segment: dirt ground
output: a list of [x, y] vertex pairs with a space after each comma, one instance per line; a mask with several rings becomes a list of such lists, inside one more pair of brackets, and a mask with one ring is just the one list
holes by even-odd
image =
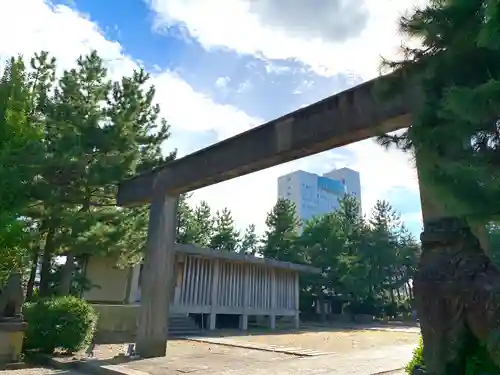
[[359, 331], [337, 330], [333, 331], [302, 332], [296, 333], [266, 334], [259, 334], [227, 336], [225, 337], [242, 342], [249, 342], [274, 345], [282, 347], [287, 347], [318, 350], [319, 351], [340, 353], [368, 349], [376, 349], [385, 346], [393, 346], [413, 344], [418, 344], [420, 335], [413, 333], [363, 330]]

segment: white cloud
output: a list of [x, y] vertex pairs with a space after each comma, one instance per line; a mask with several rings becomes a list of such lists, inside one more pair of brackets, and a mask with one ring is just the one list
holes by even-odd
[[368, 214], [371, 209], [378, 199], [383, 199], [386, 192], [392, 187], [403, 187], [411, 191], [418, 192], [418, 180], [415, 168], [413, 168], [409, 156], [397, 150], [385, 151], [371, 139], [346, 146], [346, 148], [356, 154], [355, 159], [347, 162], [346, 166], [358, 171], [360, 171], [364, 212]]
[[166, 117], [169, 122], [172, 126], [173, 135], [175, 136], [176, 129], [181, 130], [194, 132], [211, 131], [215, 132], [218, 141], [229, 137], [235, 135], [261, 123], [262, 119], [252, 118], [244, 112], [232, 106], [219, 104], [215, 103], [211, 98], [204, 94], [197, 92], [187, 83], [180, 78], [177, 74], [169, 72], [164, 72], [155, 76], [156, 97], [162, 109], [162, 115]]
[[336, 0], [318, 2], [289, 0], [283, 6], [280, 0], [148, 0], [152, 8], [157, 14], [155, 27], [159, 29], [173, 25], [181, 25], [207, 49], [218, 48], [227, 48], [242, 54], [249, 54], [269, 59], [296, 59], [310, 66], [320, 74], [332, 74], [349, 71], [353, 72], [365, 78], [370, 78], [376, 75], [380, 61], [380, 56], [395, 56], [401, 41], [401, 36], [397, 31], [397, 20], [402, 13], [412, 6], [428, 2], [425, 0], [364, 0], [360, 6], [361, 1], [353, 0], [346, 1]]
[[[96, 24], [86, 16], [65, 6], [53, 6], [50, 2], [42, 0], [7, 0], [0, 3], [0, 35], [15, 35], [15, 38], [0, 38], [0, 60], [8, 58], [13, 55], [21, 54], [30, 57], [33, 53], [46, 50], [56, 57], [60, 68], [67, 68], [73, 66], [78, 56], [95, 48], [106, 62], [114, 78], [123, 76], [139, 66], [140, 62], [125, 54], [120, 43], [108, 40]], [[207, 96], [196, 91], [173, 71], [159, 71], [157, 66], [153, 72], [153, 79], [157, 92], [156, 99], [162, 107], [162, 113], [173, 126], [173, 130], [202, 131], [214, 131], [220, 140], [246, 130], [250, 127], [259, 124], [262, 120], [252, 118], [239, 109], [229, 106], [215, 103]]]
[[248, 80], [246, 80], [244, 81], [238, 85], [238, 87], [236, 91], [237, 94], [241, 94], [246, 92], [252, 88], [252, 85], [250, 81]]
[[[399, 153], [394, 151], [387, 153], [369, 141], [348, 146], [356, 155], [355, 160], [347, 160], [339, 153], [325, 153], [279, 166], [197, 191], [194, 197], [196, 201], [206, 199], [215, 210], [228, 206], [233, 212], [240, 228], [254, 222], [262, 229], [265, 214], [274, 204], [276, 197], [276, 180], [278, 176], [299, 169], [309, 170], [320, 173], [330, 170], [335, 166], [350, 166], [360, 171], [362, 176], [364, 206], [365, 210], [391, 186], [400, 185], [416, 188], [411, 170]], [[114, 75], [119, 76], [138, 66], [138, 62], [125, 54], [120, 43], [108, 40], [93, 21], [65, 6], [53, 6], [42, 0], [5, 0], [0, 3], [0, 35], [15, 35], [15, 38], [0, 38], [0, 60], [16, 54], [30, 55], [43, 49], [48, 51], [57, 58], [61, 67], [66, 68], [71, 66], [80, 54], [96, 49], [107, 61]], [[172, 125], [173, 139], [169, 144], [180, 146], [175, 134], [188, 131], [194, 138], [181, 148], [190, 149], [190, 143], [196, 144], [196, 136], [212, 132], [219, 141], [261, 123], [261, 119], [253, 118], [235, 107], [216, 103], [208, 96], [196, 91], [177, 74], [170, 71], [158, 71], [157, 67], [153, 73], [158, 100], [162, 108], [162, 113]], [[188, 15], [181, 12], [200, 8], [196, 0], [171, 1], [179, 16]], [[207, 7], [200, 14], [212, 22], [220, 3], [203, 0]], [[237, 7], [238, 1], [232, 1], [233, 6], [222, 12], [231, 15], [235, 10], [233, 26], [237, 26], [240, 20]], [[291, 47], [280, 51], [286, 55], [295, 52], [297, 47], [283, 40]], [[265, 50], [269, 45], [259, 37], [252, 42], [255, 47], [262, 42]], [[236, 43], [232, 33], [225, 33], [228, 43]], [[209, 33], [206, 40], [224, 40], [221, 35], [219, 39]], [[214, 29], [219, 28], [219, 23], [213, 22]]]
[[227, 86], [231, 80], [230, 79], [229, 77], [218, 77], [215, 83], [215, 86], [220, 89], [227, 88]]

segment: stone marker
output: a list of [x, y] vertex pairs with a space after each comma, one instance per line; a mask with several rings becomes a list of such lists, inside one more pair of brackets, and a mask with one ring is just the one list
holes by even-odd
[[24, 295], [21, 278], [21, 274], [17, 273], [13, 273], [8, 278], [5, 284], [1, 289], [0, 294], [0, 367], [6, 367], [10, 364], [19, 363], [20, 361], [24, 335], [27, 325], [23, 318], [22, 311], [22, 306], [24, 302]]

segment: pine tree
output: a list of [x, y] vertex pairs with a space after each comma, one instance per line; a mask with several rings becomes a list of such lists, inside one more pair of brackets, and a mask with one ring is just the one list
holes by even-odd
[[192, 243], [193, 239], [193, 235], [192, 230], [194, 223], [194, 214], [193, 210], [190, 206], [188, 200], [190, 196], [188, 195], [181, 195], [177, 212], [177, 224], [176, 243], [182, 243], [187, 244]]
[[214, 231], [214, 233], [210, 241], [210, 248], [217, 250], [236, 251], [239, 241], [239, 232], [235, 229], [231, 211], [225, 208], [216, 213]]
[[[21, 219], [22, 213], [32, 201], [30, 194], [30, 187], [36, 176], [37, 170], [35, 166], [42, 154], [42, 128], [36, 112], [39, 90], [38, 82], [28, 71], [22, 59], [18, 57], [9, 59], [0, 77], [0, 247], [1, 251], [0, 262], [0, 285], [11, 271], [22, 271], [27, 264], [30, 227], [26, 220]], [[44, 72], [40, 70], [35, 73]]]
[[214, 220], [210, 207], [207, 202], [201, 201], [198, 206], [195, 207], [193, 217], [193, 234], [192, 236], [193, 244], [203, 247], [210, 247], [210, 242], [214, 232]]
[[401, 229], [401, 221], [399, 216], [388, 202], [378, 200], [375, 205], [369, 222], [371, 227], [373, 243], [373, 249], [367, 256], [366, 260], [370, 267], [370, 278], [377, 294], [382, 294], [386, 291], [391, 298], [392, 303], [395, 303], [395, 298], [394, 291], [398, 286], [399, 242], [399, 233]]
[[66, 263], [60, 274], [59, 294], [70, 293], [77, 258], [103, 253], [116, 255], [120, 263], [129, 264], [140, 260], [144, 248], [147, 212], [147, 207], [120, 209], [115, 207], [116, 186], [118, 182], [136, 173], [161, 164], [175, 157], [175, 152], [162, 157], [161, 145], [169, 136], [169, 126], [159, 118], [159, 107], [153, 104], [155, 88], [146, 89], [150, 77], [141, 69], [115, 83], [109, 79], [102, 60], [95, 51], [78, 59], [75, 68], [64, 72], [59, 80], [47, 86], [46, 99], [40, 109], [44, 122], [44, 156], [40, 163], [39, 178], [31, 192], [38, 202], [37, 213], [34, 209], [28, 213], [40, 221], [41, 236], [46, 237], [43, 251], [40, 291], [42, 295], [48, 294], [48, 279], [51, 272], [51, 259], [56, 254], [66, 255]]
[[324, 215], [316, 216], [307, 222], [300, 237], [299, 245], [304, 253], [304, 257], [307, 263], [315, 267], [321, 268], [324, 274], [320, 276], [312, 275], [305, 276], [305, 283], [309, 285], [307, 289], [314, 290], [316, 295], [320, 297], [325, 293], [333, 294], [333, 295], [341, 293], [345, 291], [340, 270], [342, 265], [342, 252], [344, 244], [342, 236], [339, 233], [338, 215], [332, 213]]
[[383, 145], [396, 144], [400, 149], [417, 153], [421, 183], [430, 186], [441, 201], [447, 204], [451, 214], [474, 216], [486, 218], [500, 211], [498, 196], [500, 191], [498, 147], [500, 138], [498, 129], [500, 92], [500, 44], [498, 38], [500, 27], [500, 4], [494, 1], [432, 0], [427, 6], [415, 10], [407, 17], [403, 17], [400, 22], [401, 31], [406, 36], [422, 40], [422, 46], [418, 48], [406, 47], [404, 61], [384, 62], [389, 69], [397, 69], [396, 78], [393, 84], [383, 90], [388, 95], [396, 95], [402, 80], [418, 79], [418, 84], [413, 84], [421, 99], [418, 107], [413, 114], [412, 124], [402, 136], [386, 136], [378, 139]]
[[298, 245], [298, 231], [300, 224], [296, 214], [296, 209], [294, 203], [286, 199], [279, 198], [272, 210], [267, 216], [266, 223], [267, 228], [264, 235], [262, 253], [264, 257], [285, 261], [296, 262], [304, 262], [303, 256], [299, 250]]
[[[412, 151], [417, 158], [420, 183], [432, 192], [440, 202], [445, 204], [448, 215], [464, 216], [468, 219], [489, 220], [493, 214], [500, 212], [499, 196], [500, 188], [498, 169], [500, 165], [498, 154], [499, 141], [500, 65], [500, 44], [499, 40], [500, 20], [500, 5], [499, 1], [481, 0], [474, 1], [458, 0], [432, 0], [425, 7], [416, 9], [407, 17], [401, 19], [401, 31], [407, 36], [419, 39], [423, 44], [417, 48], [405, 48], [404, 61], [386, 63], [389, 68], [397, 69], [394, 87], [389, 88], [388, 94], [396, 95], [391, 89], [395, 89], [405, 80], [415, 88], [418, 101], [412, 117], [412, 124], [401, 137], [381, 137], [380, 142], [385, 145], [393, 143], [404, 150]], [[429, 334], [424, 335], [424, 358], [443, 349], [436, 338], [440, 331], [439, 323], [448, 319], [449, 331], [456, 330], [460, 321], [453, 322], [458, 310], [452, 308], [448, 313], [435, 310], [419, 311], [422, 329]], [[452, 365], [440, 357], [435, 363], [428, 363], [428, 370], [432, 372]], [[451, 337], [454, 348], [469, 347], [462, 337]], [[471, 265], [467, 271], [471, 281], [483, 271]], [[453, 307], [457, 293], [439, 296], [444, 300], [450, 300], [449, 305]], [[421, 268], [438, 272], [432, 264], [420, 263]], [[417, 295], [422, 307], [425, 296]], [[463, 371], [457, 367], [454, 372]]]
[[256, 255], [259, 251], [259, 241], [256, 232], [256, 228], [254, 224], [250, 224], [246, 229], [240, 245], [240, 252], [244, 254], [251, 255]]

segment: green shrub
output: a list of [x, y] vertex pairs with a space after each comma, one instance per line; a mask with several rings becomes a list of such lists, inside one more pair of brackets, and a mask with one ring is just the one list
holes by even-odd
[[37, 350], [46, 353], [53, 353], [55, 349], [60, 349], [66, 352], [73, 353], [89, 345], [95, 331], [97, 320], [97, 314], [93, 308], [84, 300], [71, 296], [63, 297], [43, 299], [37, 301], [33, 303], [26, 303], [23, 310], [28, 326], [25, 337], [24, 346], [25, 350]]
[[406, 365], [405, 370], [407, 374], [411, 375], [412, 371], [413, 371], [414, 367], [418, 365], [421, 366], [423, 365], [423, 342], [422, 337], [420, 337], [420, 341], [418, 346], [414, 349], [412, 358], [408, 364]]
[[[466, 375], [494, 374], [499, 373], [499, 368], [495, 365], [490, 356], [490, 355], [484, 346], [478, 346], [475, 352], [470, 354], [468, 359]], [[414, 350], [412, 359], [405, 367], [406, 372], [410, 375], [416, 365], [422, 366], [424, 365], [423, 356], [423, 345], [422, 338], [420, 338], [420, 342], [418, 347]]]

